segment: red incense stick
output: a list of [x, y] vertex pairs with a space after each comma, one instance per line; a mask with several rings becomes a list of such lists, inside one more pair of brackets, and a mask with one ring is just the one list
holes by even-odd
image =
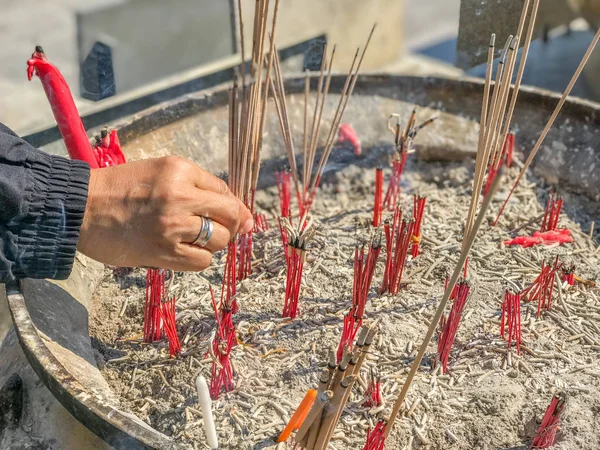
[[401, 180], [402, 175], [407, 158], [408, 152], [404, 151], [404, 152], [395, 154], [392, 163], [392, 172], [384, 200], [384, 206], [388, 211], [392, 211], [394, 207], [398, 202], [400, 198]]
[[552, 398], [551, 402], [546, 411], [539, 428], [532, 442], [531, 449], [546, 449], [552, 447], [554, 444], [561, 417], [564, 412], [566, 405], [566, 395], [563, 393], [559, 393]]
[[384, 225], [386, 240], [386, 262], [380, 294], [388, 293], [395, 295], [399, 292], [402, 276], [405, 265], [412, 236], [414, 233], [414, 221], [402, 220], [402, 213], [401, 208], [397, 206], [391, 223], [387, 219]]
[[214, 338], [210, 344], [209, 350], [205, 356], [206, 359], [210, 356], [213, 361], [211, 369], [211, 377], [209, 389], [210, 395], [213, 400], [217, 400], [222, 389], [228, 392], [234, 389], [233, 374], [233, 369], [231, 364], [230, 355], [232, 349], [237, 342], [235, 329], [232, 319], [232, 307], [224, 299], [222, 290], [220, 306], [217, 306], [214, 294], [211, 286], [210, 290], [211, 298], [217, 324], [217, 331]]
[[470, 291], [470, 286], [465, 280], [457, 284], [456, 299], [455, 299], [448, 317], [444, 320], [442, 333], [438, 341], [438, 353], [439, 359], [442, 365], [443, 373], [446, 373], [450, 354], [456, 335], [465, 304]]
[[414, 229], [411, 238], [412, 243], [411, 254], [412, 257], [415, 258], [419, 255], [419, 247], [421, 240], [421, 228], [426, 201], [426, 197], [421, 197], [417, 195], [414, 195], [413, 200], [413, 211]]
[[513, 341], [518, 353], [520, 356], [521, 332], [521, 318], [520, 307], [521, 297], [520, 293], [513, 294], [509, 290], [505, 290], [505, 298], [502, 305], [502, 310], [500, 330], [501, 336], [502, 338], [507, 340], [509, 349], [511, 345]]
[[570, 265], [562, 268], [562, 280], [566, 282], [572, 287], [575, 283], [575, 277], [574, 270], [575, 272], [575, 267], [574, 265]]
[[369, 383], [365, 392], [365, 399], [361, 406], [368, 408], [377, 407], [383, 404], [383, 398], [381, 392], [381, 380], [380, 378], [371, 367], [370, 374]]
[[293, 228], [288, 218], [280, 218], [279, 224], [282, 240], [286, 239], [284, 247], [286, 262], [287, 273], [286, 278], [285, 295], [283, 313], [283, 317], [297, 318], [298, 310], [298, 304], [304, 264], [305, 262], [307, 245], [314, 235], [315, 231], [311, 224], [302, 219], [296, 229]]
[[152, 269], [148, 269], [146, 277], [145, 306], [144, 313], [143, 336], [145, 342], [150, 343], [154, 342], [162, 338], [161, 317], [160, 304], [165, 295], [165, 271]]
[[168, 340], [170, 357], [173, 357], [177, 355], [181, 352], [181, 346], [178, 334], [176, 328], [176, 300], [173, 296], [171, 299], [161, 302], [160, 307], [161, 316], [164, 330]]
[[509, 133], [506, 138], [502, 151], [498, 160], [496, 161], [490, 161], [487, 174], [486, 182], [484, 186], [483, 192], [483, 196], [486, 196], [503, 163], [508, 167], [511, 167], [512, 163], [513, 154], [515, 137], [513, 133]]
[[381, 222], [382, 217], [383, 205], [383, 168], [376, 168], [375, 190], [375, 194], [373, 212], [372, 227], [378, 227]]
[[291, 205], [291, 183], [292, 177], [290, 171], [281, 171], [276, 173], [276, 182], [279, 196], [280, 212], [281, 217], [286, 218], [290, 218]]
[[521, 298], [527, 301], [538, 301], [537, 317], [540, 317], [542, 308], [549, 310], [551, 309], [556, 273], [563, 266], [558, 262], [558, 258], [557, 256], [553, 265], [543, 262], [540, 274], [536, 278], [532, 284], [521, 292]]
[[144, 341], [150, 343], [160, 340], [164, 335], [168, 338], [170, 357], [176, 356], [182, 350], [176, 328], [176, 299], [173, 297], [167, 300], [167, 289], [165, 283], [167, 270], [159, 270], [149, 269], [146, 278], [146, 288], [143, 333]]
[[262, 213], [255, 213], [254, 216], [254, 224], [253, 233], [260, 233], [269, 230], [269, 225], [267, 219], [266, 214]]
[[552, 231], [556, 230], [558, 223], [560, 214], [563, 204], [563, 199], [552, 190], [551, 189], [547, 202], [545, 212], [541, 226], [540, 230], [543, 234], [543, 232]]
[[365, 445], [362, 450], [383, 450], [385, 445], [385, 432], [387, 424], [383, 420], [379, 420], [377, 424], [373, 430], [369, 429], [367, 433], [367, 437]]
[[352, 303], [349, 313], [345, 315], [343, 328], [341, 337], [337, 352], [337, 358], [338, 364], [341, 359], [343, 354], [344, 348], [348, 347], [351, 351], [353, 343], [362, 324], [366, 304], [375, 269], [381, 250], [381, 234], [378, 232], [371, 241], [368, 252], [365, 256], [365, 246], [357, 246], [355, 249], [353, 269], [354, 273], [352, 297]]
[[46, 56], [41, 47], [37, 46], [31, 58], [27, 62], [27, 76], [30, 81], [35, 73], [40, 79], [51, 106], [57, 124], [71, 158], [87, 162], [91, 168], [98, 168], [99, 166], [94, 154], [68, 85], [59, 70], [47, 60]]

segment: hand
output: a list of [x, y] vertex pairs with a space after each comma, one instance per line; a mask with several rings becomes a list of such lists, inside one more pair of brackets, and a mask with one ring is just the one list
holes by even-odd
[[[187, 271], [200, 271], [209, 266], [214, 252], [224, 248], [234, 234], [250, 232], [253, 226], [252, 214], [229, 190], [225, 182], [209, 173], [187, 159], [172, 156], [162, 158], [143, 160], [112, 167], [92, 170], [88, 190], [88, 198], [77, 250], [100, 262], [121, 267], [151, 267]], [[192, 244], [200, 232], [202, 220], [200, 216], [212, 219], [214, 225], [212, 237], [204, 249]]]

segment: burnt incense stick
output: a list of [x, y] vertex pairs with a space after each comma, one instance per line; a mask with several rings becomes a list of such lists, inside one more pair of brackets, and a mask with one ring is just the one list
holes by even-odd
[[403, 405], [410, 386], [419, 367], [429, 344], [435, 332], [441, 317], [443, 314], [447, 303], [460, 275], [479, 229], [484, 219], [487, 210], [491, 202], [491, 200], [499, 185], [502, 177], [500, 173], [493, 182], [491, 189], [491, 194], [485, 198], [481, 208], [468, 236], [465, 237], [466, 244], [462, 248], [458, 261], [435, 314], [431, 319], [431, 324], [421, 345], [400, 392], [389, 417], [385, 432], [385, 437], [388, 437], [393, 427], [393, 425]]
[[551, 127], [552, 127], [566, 100], [588, 61], [600, 37], [600, 28], [596, 33], [573, 76], [553, 112], [546, 125], [542, 131], [537, 141], [524, 164], [516, 180], [507, 197], [502, 205], [494, 222], [494, 225], [496, 225], [510, 198], [530, 165], [545, 139]]

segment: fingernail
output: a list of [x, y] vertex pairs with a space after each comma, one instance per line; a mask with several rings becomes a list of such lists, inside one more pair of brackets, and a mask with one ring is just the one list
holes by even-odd
[[245, 234], [249, 232], [253, 229], [254, 223], [253, 219], [251, 218], [249, 218], [240, 229], [240, 233], [243, 234]]

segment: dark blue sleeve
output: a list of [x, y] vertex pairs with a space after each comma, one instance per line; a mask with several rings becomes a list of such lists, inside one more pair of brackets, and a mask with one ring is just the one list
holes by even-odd
[[71, 272], [86, 204], [90, 169], [86, 163], [47, 154], [32, 147], [5, 126], [0, 123], [0, 283], [22, 278], [42, 278], [65, 279]]

